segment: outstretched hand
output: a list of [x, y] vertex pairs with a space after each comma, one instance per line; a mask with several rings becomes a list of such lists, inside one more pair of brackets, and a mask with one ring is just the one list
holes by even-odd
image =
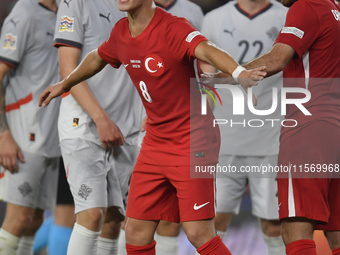
[[47, 87], [44, 92], [40, 95], [39, 102], [39, 107], [43, 106], [44, 107], [45, 107], [49, 104], [52, 99], [57, 97], [63, 94], [63, 93], [67, 92], [62, 85], [62, 82], [59, 82], [54, 85]]

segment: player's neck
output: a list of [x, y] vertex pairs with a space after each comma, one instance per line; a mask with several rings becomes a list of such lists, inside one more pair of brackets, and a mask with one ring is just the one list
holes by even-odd
[[148, 5], [143, 5], [137, 9], [132, 11], [128, 11], [128, 16], [130, 33], [132, 37], [135, 37], [141, 34], [145, 29], [151, 21], [155, 13], [156, 7], [153, 3], [154, 2], [149, 2], [152, 4]]
[[57, 7], [56, 2], [55, 0], [39, 0], [40, 3], [46, 7], [54, 11], [57, 11]]
[[259, 11], [267, 5], [268, 5], [269, 1], [270, 0], [239, 0], [237, 1], [240, 7], [245, 11], [250, 14], [253, 14]]
[[154, 0], [154, 3], [155, 1], [158, 5], [159, 4], [163, 6], [167, 6], [171, 4], [171, 3], [175, 1], [176, 0]]

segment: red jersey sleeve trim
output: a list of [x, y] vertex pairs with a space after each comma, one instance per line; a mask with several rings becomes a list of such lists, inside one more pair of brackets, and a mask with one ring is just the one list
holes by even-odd
[[61, 39], [56, 39], [54, 44], [53, 46], [57, 48], [61, 46], [66, 46], [76, 48], [82, 50], [82, 46], [84, 46], [80, 43], [69, 40]]
[[19, 62], [14, 61], [0, 56], [0, 62], [2, 62], [8, 65], [13, 68], [17, 68], [19, 66]]
[[17, 102], [13, 103], [9, 105], [6, 105], [6, 112], [10, 112], [10, 111], [19, 109], [20, 107], [21, 106], [30, 102], [33, 100], [33, 96], [31, 92], [28, 96], [22, 99], [21, 99]]

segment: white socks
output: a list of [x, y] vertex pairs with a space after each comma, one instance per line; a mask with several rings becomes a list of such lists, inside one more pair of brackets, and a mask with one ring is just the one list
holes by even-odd
[[267, 255], [285, 255], [286, 253], [286, 251], [284, 243], [282, 239], [282, 236], [274, 237], [270, 237], [266, 235], [263, 234], [263, 237], [265, 242], [267, 246]]
[[73, 255], [77, 254], [86, 255], [92, 255], [97, 254], [97, 248], [98, 238], [100, 234], [100, 232], [96, 232], [89, 230], [86, 228], [76, 223], [75, 223], [71, 236], [67, 252], [68, 255]]
[[1, 228], [0, 231], [0, 255], [16, 255], [16, 251], [18, 248], [20, 238], [9, 233]]
[[118, 251], [117, 255], [127, 255], [126, 248], [126, 243], [125, 230], [122, 229], [121, 228], [119, 237], [118, 242]]
[[154, 238], [157, 243], [156, 248], [156, 254], [159, 255], [179, 255], [179, 237], [171, 237], [158, 235], [156, 232]]
[[118, 239], [108, 239], [100, 237], [98, 238], [97, 255], [117, 255], [118, 253]]
[[34, 241], [35, 237], [33, 236], [23, 236], [20, 238], [19, 245], [19, 246], [17, 250], [16, 255], [33, 255], [33, 249]]

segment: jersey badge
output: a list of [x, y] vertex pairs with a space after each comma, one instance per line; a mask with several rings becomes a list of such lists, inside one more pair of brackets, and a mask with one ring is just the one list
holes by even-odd
[[35, 134], [33, 133], [28, 134], [31, 136], [29, 136], [30, 140], [31, 141], [35, 141]]
[[85, 200], [87, 200], [87, 198], [92, 192], [92, 188], [91, 188], [84, 184], [82, 184], [78, 192], [78, 195]]
[[301, 30], [295, 27], [284, 27], [281, 31], [281, 33], [293, 34], [294, 35], [301, 39], [302, 39], [304, 35], [304, 31]]
[[25, 197], [33, 191], [33, 189], [29, 183], [27, 182], [25, 182], [18, 187], [18, 188], [23, 197]]
[[186, 40], [188, 43], [192, 43], [190, 42], [197, 36], [202, 34], [198, 31], [195, 31], [191, 33], [187, 36]]
[[59, 32], [72, 32], [74, 31], [73, 26], [74, 28], [74, 18], [73, 18], [66, 16], [62, 16], [61, 19], [59, 28]]
[[275, 41], [278, 36], [280, 32], [278, 28], [277, 27], [273, 27], [269, 29], [266, 33], [272, 41]]
[[73, 118], [73, 127], [78, 127], [79, 119], [80, 118]]
[[155, 54], [150, 54], [152, 55], [147, 56], [144, 61], [144, 65], [146, 70], [151, 76], [155, 76], [155, 77], [159, 76], [163, 74], [165, 68], [164, 66], [164, 62], [159, 56]]
[[5, 35], [4, 46], [3, 44], [3, 49], [7, 49], [14, 50], [16, 49], [17, 37], [18, 36], [13, 35], [9, 33]]

